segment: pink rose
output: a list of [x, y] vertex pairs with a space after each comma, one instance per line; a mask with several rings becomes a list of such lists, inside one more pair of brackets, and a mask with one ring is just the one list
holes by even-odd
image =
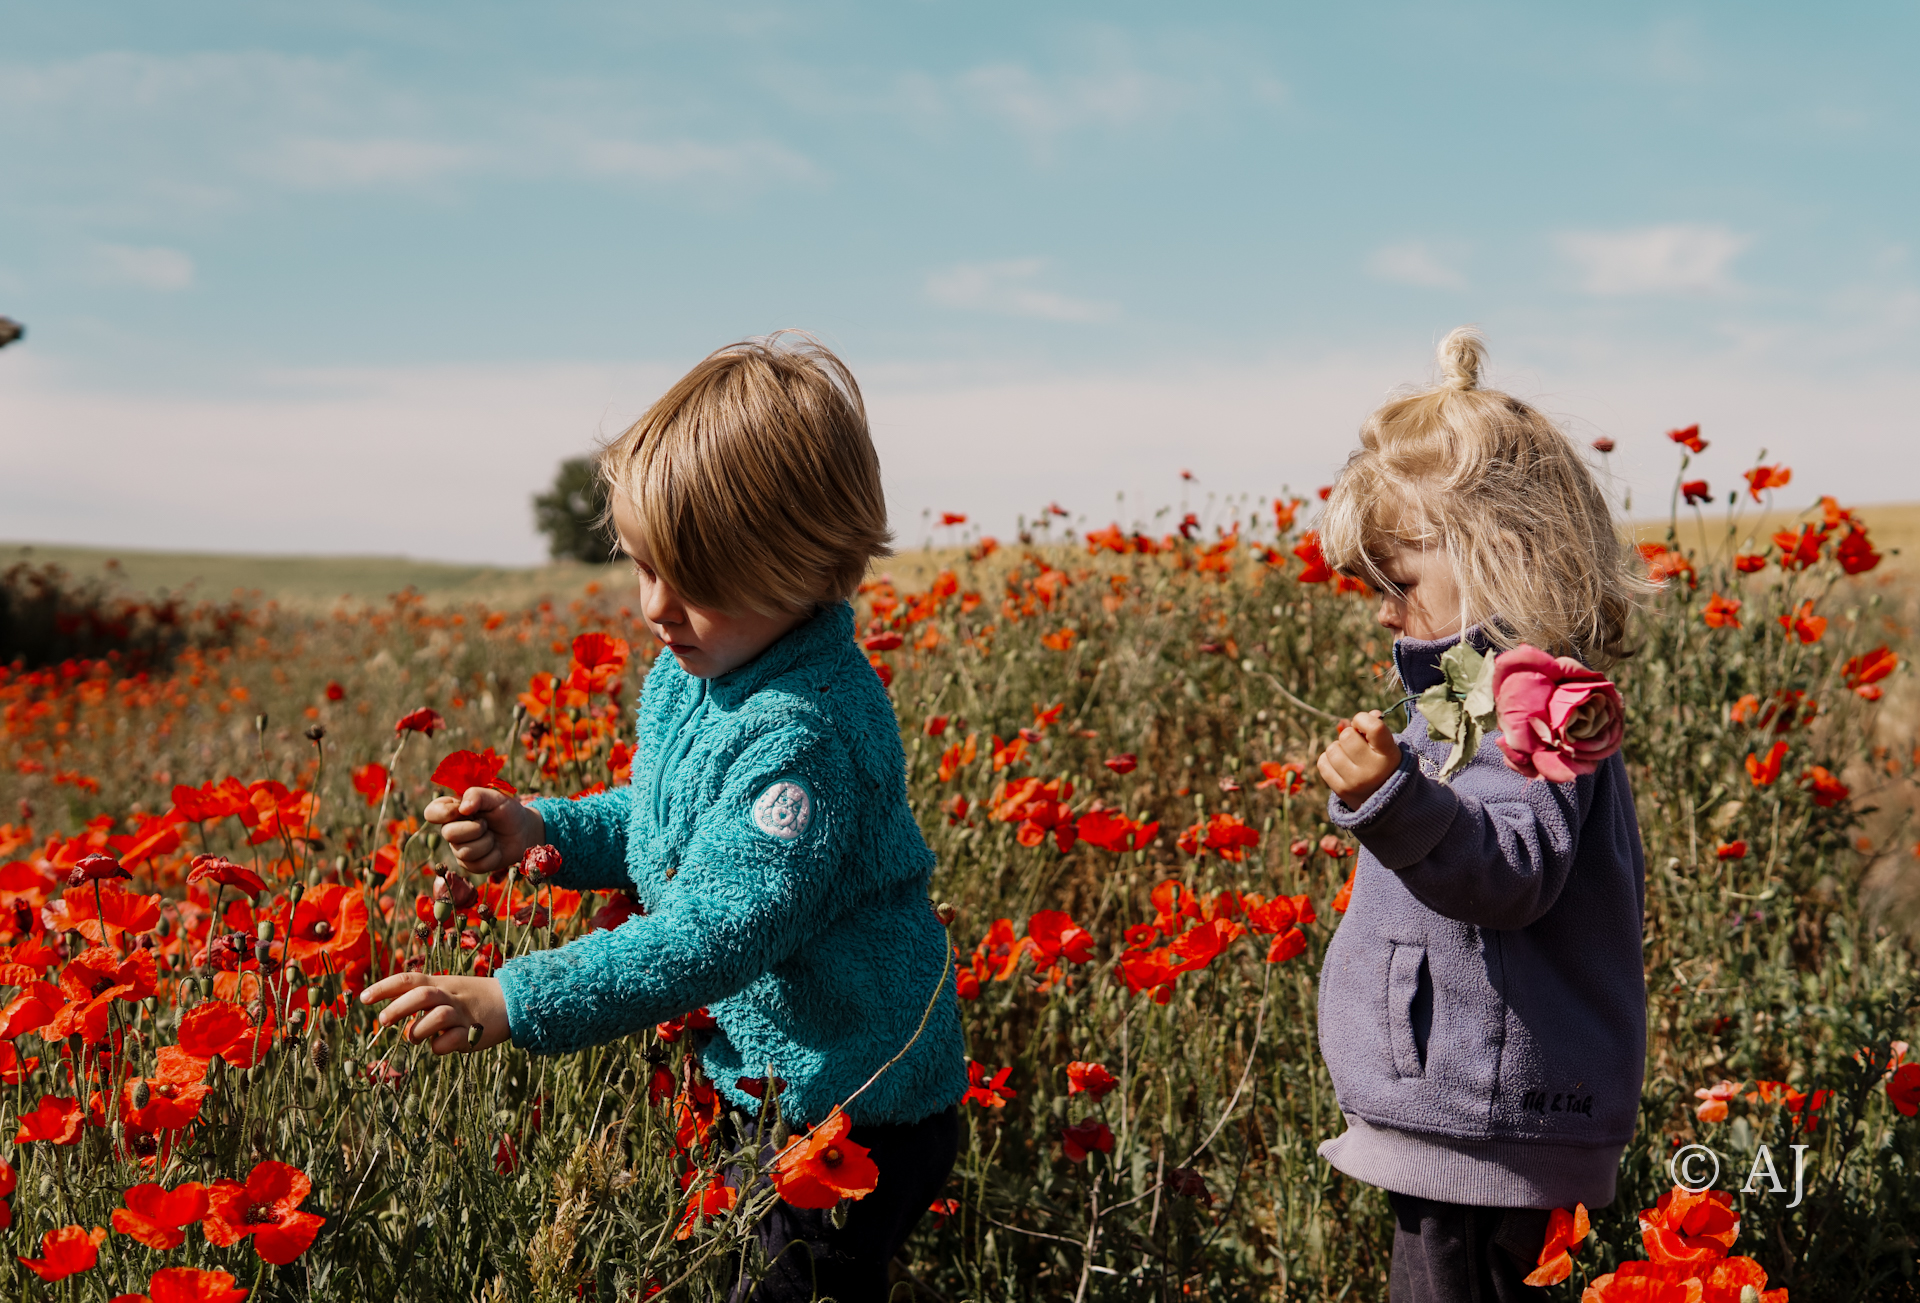
[[1525, 776], [1563, 783], [1593, 772], [1599, 763], [1619, 750], [1624, 737], [1624, 708], [1618, 689], [1603, 675], [1570, 658], [1552, 656], [1532, 646], [1524, 645], [1497, 655], [1493, 675], [1493, 692], [1502, 737], [1497, 739], [1510, 767]]

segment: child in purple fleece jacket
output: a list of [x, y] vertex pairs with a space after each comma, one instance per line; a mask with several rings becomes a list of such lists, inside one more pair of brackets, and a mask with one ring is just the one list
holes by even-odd
[[[1359, 714], [1317, 763], [1332, 793], [1328, 816], [1362, 844], [1350, 906], [1326, 953], [1319, 989], [1319, 1039], [1348, 1129], [1319, 1150], [1341, 1172], [1386, 1189], [1397, 1220], [1389, 1284], [1392, 1303], [1545, 1297], [1523, 1279], [1534, 1268], [1551, 1208], [1612, 1202], [1619, 1159], [1636, 1126], [1647, 1031], [1641, 945], [1644, 859], [1625, 765], [1618, 754], [1571, 783], [1526, 779], [1509, 769], [1492, 737], [1448, 784], [1436, 780], [1450, 745], [1431, 738], [1419, 713], [1396, 739], [1376, 711]], [[1541, 414], [1513, 397], [1478, 387], [1484, 348], [1475, 332], [1457, 330], [1440, 345], [1443, 384], [1375, 411], [1331, 493], [1321, 533], [1329, 562], [1383, 590], [1379, 621], [1399, 634], [1392, 652], [1402, 691], [1415, 695], [1441, 680], [1440, 656], [1464, 638], [1482, 651], [1528, 643], [1603, 670], [1624, 654], [1628, 620], [1644, 583], [1582, 452]]]

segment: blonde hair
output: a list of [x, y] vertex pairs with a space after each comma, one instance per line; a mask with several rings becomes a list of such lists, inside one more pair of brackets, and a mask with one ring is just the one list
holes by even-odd
[[599, 472], [612, 496], [623, 492], [632, 506], [655, 569], [687, 602], [732, 613], [748, 610], [764, 615], [799, 612], [854, 594], [872, 559], [892, 553], [883, 488], [861, 393], [850, 371], [834, 353], [805, 332], [783, 332], [722, 347], [697, 364], [599, 455]]
[[1445, 551], [1458, 586], [1464, 626], [1478, 624], [1496, 647], [1526, 642], [1604, 670], [1628, 654], [1628, 625], [1642, 594], [1651, 591], [1580, 448], [1539, 411], [1508, 394], [1479, 387], [1487, 347], [1477, 330], [1462, 327], [1449, 333], [1437, 349], [1442, 380], [1436, 388], [1390, 401], [1375, 411], [1361, 428], [1361, 448], [1350, 456], [1330, 493], [1321, 525], [1322, 549], [1333, 568], [1394, 592], [1382, 565], [1398, 547]]

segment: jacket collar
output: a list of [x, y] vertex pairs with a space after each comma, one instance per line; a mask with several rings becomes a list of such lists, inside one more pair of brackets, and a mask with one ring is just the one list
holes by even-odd
[[1417, 695], [1444, 680], [1445, 676], [1440, 664], [1442, 656], [1465, 638], [1469, 645], [1484, 654], [1493, 647], [1480, 625], [1476, 624], [1463, 633], [1436, 640], [1397, 639], [1392, 648], [1396, 671], [1407, 693]]
[[854, 622], [851, 605], [843, 600], [823, 607], [786, 634], [752, 661], [708, 682], [715, 705], [730, 709], [767, 683], [804, 662], [817, 659], [835, 647], [853, 642]]

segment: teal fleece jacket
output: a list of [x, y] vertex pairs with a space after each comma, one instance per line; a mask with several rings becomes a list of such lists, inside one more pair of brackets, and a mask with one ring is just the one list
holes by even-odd
[[899, 725], [885, 689], [855, 642], [852, 609], [843, 601], [819, 611], [747, 665], [708, 681], [692, 677], [668, 654], [659, 655], [643, 686], [631, 785], [577, 801], [549, 799], [534, 803], [565, 862], [555, 882], [570, 889], [629, 889], [646, 912], [562, 946], [513, 958], [499, 969], [514, 1043], [537, 1053], [576, 1051], [706, 1006], [718, 1026], [696, 1040], [707, 1077], [737, 1106], [758, 1109], [740, 1079], [780, 1078], [782, 1111], [791, 1122], [816, 1124], [910, 1042], [931, 998], [935, 1005], [918, 1042], [847, 1110], [855, 1124], [914, 1122], [956, 1103], [967, 1084], [948, 941], [928, 899], [933, 858], [908, 805]]

